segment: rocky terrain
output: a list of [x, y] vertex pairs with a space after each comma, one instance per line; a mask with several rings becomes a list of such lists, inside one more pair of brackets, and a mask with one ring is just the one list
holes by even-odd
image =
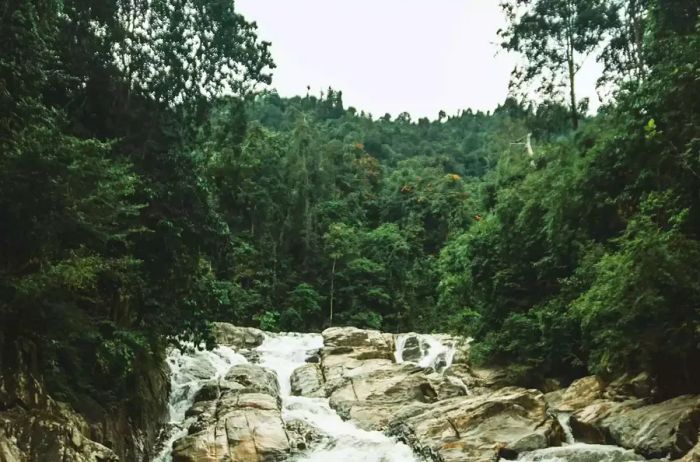
[[[272, 370], [265, 367], [266, 353], [259, 350], [267, 334], [254, 330], [218, 325], [220, 343], [236, 349], [251, 361], [231, 367], [225, 375], [202, 386], [187, 413], [190, 419], [185, 435], [174, 442], [172, 455], [174, 462], [315, 460], [312, 454], [331, 450], [337, 444], [328, 428], [314, 428], [314, 419], [292, 418], [293, 409], [324, 401], [339, 417], [368, 434], [381, 432], [410, 447], [414, 455], [407, 459], [396, 458], [376, 459], [389, 461], [420, 460], [440, 462], [491, 461], [500, 459], [563, 460], [574, 462], [616, 462], [663, 458], [698, 461], [698, 431], [700, 427], [700, 396], [684, 396], [657, 402], [653, 383], [646, 377], [624, 377], [608, 385], [595, 377], [582, 378], [567, 388], [545, 394], [537, 390], [506, 386], [498, 371], [476, 369], [469, 365], [468, 343], [464, 339], [406, 334], [400, 336], [352, 328], [329, 328], [303, 352], [300, 364], [286, 364], [288, 377], [277, 380]], [[281, 394], [280, 386], [289, 389]]]
[[0, 462], [94, 462], [147, 461], [155, 457], [154, 446], [161, 426], [165, 418], [169, 383], [167, 369], [161, 365], [145, 370], [134, 385], [132, 400], [107, 409], [101, 404], [85, 396], [73, 405], [55, 399], [47, 393], [41, 372], [36, 365], [37, 352], [33, 344], [27, 343], [11, 349], [17, 353], [11, 357], [0, 357]]
[[[1, 382], [0, 435], [0, 462], [58, 461], [94, 462], [148, 460], [182, 462], [261, 462], [288, 461], [439, 462], [517, 460], [525, 461], [616, 462], [664, 459], [699, 462], [700, 396], [686, 395], [660, 401], [654, 382], [646, 376], [622, 377], [608, 384], [594, 376], [579, 379], [566, 388], [549, 392], [508, 386], [499, 370], [473, 368], [469, 361], [469, 342], [460, 338], [411, 334], [395, 335], [353, 328], [330, 328], [319, 334], [270, 334], [254, 329], [216, 324], [218, 347], [214, 351], [174, 352], [169, 357], [171, 371], [170, 422], [162, 431], [160, 444], [154, 446], [156, 419], [150, 428], [118, 415], [90, 420], [66, 404], [55, 401], [44, 392], [41, 383], [29, 371]], [[169, 393], [162, 370], [146, 380], [146, 393], [155, 401]]]

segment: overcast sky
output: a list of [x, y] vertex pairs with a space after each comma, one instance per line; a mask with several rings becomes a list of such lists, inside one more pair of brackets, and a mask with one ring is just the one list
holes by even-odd
[[[405, 110], [415, 118], [426, 116], [434, 119], [441, 109], [451, 114], [466, 108], [492, 110], [505, 99], [510, 72], [517, 58], [498, 49], [497, 30], [504, 26], [504, 19], [496, 0], [236, 0], [238, 10], [248, 19], [258, 22], [259, 38], [272, 42], [272, 54], [277, 66], [274, 73], [272, 86], [283, 96], [304, 95], [309, 84], [314, 95], [330, 86], [343, 92], [345, 104], [380, 116], [387, 112], [395, 116]], [[590, 96], [593, 104], [596, 99], [594, 89], [596, 67], [593, 63], [582, 70], [580, 86], [582, 96]]]

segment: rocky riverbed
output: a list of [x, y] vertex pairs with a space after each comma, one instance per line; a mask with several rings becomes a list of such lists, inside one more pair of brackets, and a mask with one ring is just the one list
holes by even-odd
[[582, 379], [563, 389], [545, 394], [537, 390], [506, 386], [500, 371], [474, 368], [469, 364], [469, 342], [461, 338], [412, 334], [395, 335], [352, 328], [329, 328], [321, 334], [272, 334], [218, 323], [215, 332], [220, 345], [215, 351], [185, 355], [175, 352], [169, 358], [172, 370], [171, 422], [164, 433], [158, 461], [189, 462], [230, 461], [419, 462], [495, 461], [501, 458], [528, 461], [616, 462], [656, 459], [699, 461], [698, 432], [700, 425], [700, 396], [683, 396], [664, 401], [655, 400], [653, 383], [646, 377], [625, 377], [608, 385], [593, 376]]
[[[523, 462], [619, 462], [653, 460], [700, 462], [700, 396], [690, 395], [661, 399], [653, 380], [643, 375], [621, 377], [609, 384], [594, 376], [579, 379], [568, 387], [549, 392], [508, 386], [501, 370], [476, 368], [469, 362], [469, 341], [444, 335], [394, 334], [351, 328], [331, 328], [320, 334], [273, 334], [221, 323], [214, 325], [218, 347], [211, 351], [171, 352], [168, 357], [169, 378], [160, 367], [144, 375], [139, 395], [145, 406], [129, 418], [101, 411], [94, 417], [49, 397], [29, 369], [19, 374], [0, 376], [0, 462], [101, 462], [108, 461], [205, 462], [445, 462], [515, 460]], [[159, 403], [169, 394], [168, 417], [157, 444], [153, 445], [162, 407]], [[142, 415], [143, 423], [133, 420], [134, 415]]]

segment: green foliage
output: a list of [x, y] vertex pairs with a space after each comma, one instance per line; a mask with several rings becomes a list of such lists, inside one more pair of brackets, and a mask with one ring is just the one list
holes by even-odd
[[[693, 366], [700, 358], [698, 330], [699, 315], [700, 273], [697, 267], [700, 225], [698, 159], [698, 58], [692, 50], [699, 45], [698, 6], [688, 2], [673, 6], [661, 1], [647, 3], [645, 13], [629, 10], [629, 21], [644, 21], [645, 42], [627, 45], [642, 46], [643, 66], [636, 72], [634, 63], [616, 63], [627, 70], [615, 103], [584, 124], [575, 135], [554, 138], [538, 146], [531, 166], [518, 157], [504, 154], [481, 186], [483, 220], [447, 242], [440, 255], [439, 307], [450, 315], [451, 325], [475, 337], [474, 357], [481, 362], [498, 362], [507, 366], [513, 381], [533, 385], [550, 376], [571, 379], [589, 371], [608, 376], [645, 370], [659, 379], [663, 393], [674, 394], [697, 390], [698, 377]], [[613, 38], [629, 31], [613, 31]], [[611, 67], [609, 72], [618, 73], [621, 67]]]
[[289, 292], [287, 305], [280, 315], [279, 323], [282, 329], [288, 331], [301, 331], [306, 327], [311, 319], [317, 318], [321, 310], [321, 296], [310, 284], [302, 283]]
[[0, 349], [10, 351], [16, 344], [33, 344], [37, 352], [34, 369], [41, 370], [52, 392], [63, 399], [78, 400], [85, 396], [105, 402], [138, 397], [128, 395], [144, 362], [160, 361], [167, 341], [180, 339], [209, 340], [208, 322], [223, 313], [234, 314], [237, 308], [236, 287], [229, 278], [233, 242], [202, 159], [195, 156], [196, 134], [206, 129], [202, 121], [211, 99], [231, 90], [242, 93], [258, 82], [268, 82], [271, 64], [267, 43], [256, 40], [255, 26], [236, 13], [231, 2], [166, 1], [133, 3], [117, 0], [98, 3], [72, 0], [62, 2], [38, 1], [6, 2], [0, 16], [0, 37], [4, 43], [0, 56], [0, 262]]
[[[688, 0], [504, 1], [510, 21], [503, 46], [529, 57], [525, 70], [513, 82], [538, 81], [541, 103], [525, 105], [511, 96], [492, 113], [466, 111], [413, 121], [409, 113], [378, 118], [344, 106], [342, 92], [330, 89], [319, 96], [283, 98], [273, 91], [254, 93], [256, 85], [270, 81], [269, 43], [257, 40], [255, 25], [238, 14], [232, 1], [166, 0], [143, 2], [66, 0], [59, 1], [8, 2], [0, 18], [0, 302], [0, 348], [28, 340], [38, 347], [37, 365], [58, 397], [77, 400], [84, 395], [107, 402], [127, 397], [143, 364], [160, 360], [167, 342], [211, 343], [208, 322], [220, 320], [275, 330], [318, 330], [337, 323], [393, 331], [453, 329], [475, 336], [474, 358], [504, 364], [514, 381], [535, 385], [548, 376], [571, 379], [590, 371], [607, 374], [644, 370], [665, 378], [664, 389], [678, 392], [696, 389], [699, 336], [700, 122], [699, 5]], [[576, 97], [575, 76], [588, 53], [598, 54], [614, 99], [593, 117]], [[563, 105], [562, 82], [570, 100]]]
[[500, 2], [509, 20], [509, 27], [501, 32], [504, 48], [523, 54], [526, 62], [522, 69], [517, 68], [513, 71], [515, 84], [519, 86], [532, 81], [538, 81], [538, 91], [552, 97], [561, 97], [561, 87], [567, 88], [570, 115], [573, 129], [577, 129], [581, 113], [576, 93], [576, 75], [581, 68], [586, 57], [600, 46], [604, 33], [615, 25], [617, 5], [605, 0], [572, 1], [568, 0], [517, 0]]
[[617, 241], [618, 245], [615, 251], [604, 255], [595, 266], [595, 276], [591, 286], [573, 305], [573, 310], [581, 320], [583, 331], [590, 342], [590, 367], [597, 372], [607, 374], [619, 373], [640, 367], [662, 377], [677, 371], [694, 374], [692, 364], [697, 358], [697, 347], [700, 343], [700, 280], [697, 262], [700, 257], [700, 242], [690, 238], [683, 232], [689, 218], [689, 209], [678, 209], [679, 200], [670, 192], [652, 193], [641, 204], [639, 213], [631, 219], [625, 231]]

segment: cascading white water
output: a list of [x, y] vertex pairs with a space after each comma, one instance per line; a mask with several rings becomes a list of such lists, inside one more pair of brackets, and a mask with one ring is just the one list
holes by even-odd
[[162, 442], [163, 448], [153, 462], [172, 462], [172, 443], [187, 434], [187, 429], [190, 423], [186, 416], [186, 412], [192, 405], [196, 394], [208, 381], [221, 379], [234, 365], [248, 362], [245, 358], [228, 347], [220, 346], [210, 351], [200, 350], [184, 353], [176, 349], [171, 350], [167, 358], [167, 362], [170, 369], [171, 389], [168, 406], [169, 414], [168, 423], [165, 429], [167, 433]]
[[343, 421], [337, 413], [330, 408], [328, 399], [300, 397], [290, 396], [290, 378], [293, 370], [304, 364], [308, 356], [323, 346], [322, 336], [315, 334], [282, 334], [269, 335], [257, 350], [260, 355], [260, 365], [276, 372], [279, 382], [283, 406], [283, 419], [287, 422], [294, 420], [302, 420], [327, 438], [316, 448], [291, 458], [295, 462], [328, 462], [332, 461], [355, 462], [418, 462], [413, 453], [407, 446], [392, 439], [381, 433], [362, 430], [350, 422]]
[[[292, 462], [327, 462], [332, 461], [355, 462], [418, 462], [409, 447], [379, 432], [361, 430], [352, 423], [344, 421], [330, 406], [328, 399], [291, 396], [290, 378], [293, 371], [305, 363], [307, 358], [323, 346], [323, 337], [317, 334], [291, 334], [268, 334], [262, 344], [255, 350], [259, 355], [259, 365], [276, 372], [283, 406], [282, 417], [286, 422], [300, 420], [316, 429], [319, 434], [324, 435], [324, 440], [314, 449], [290, 458]], [[211, 351], [198, 351], [183, 353], [178, 350], [172, 350], [167, 359], [171, 372], [171, 394], [169, 402], [169, 423], [162, 451], [153, 462], [172, 462], [172, 442], [187, 434], [187, 429], [192, 422], [186, 416], [186, 412], [192, 405], [197, 392], [209, 381], [222, 379], [234, 365], [248, 362], [244, 357], [230, 348], [221, 346]]]
[[556, 415], [558, 421], [564, 432], [565, 438], [565, 444], [573, 444], [576, 442], [574, 437], [573, 432], [570, 421], [571, 417], [571, 414], [563, 412], [558, 412]]
[[[451, 365], [456, 351], [456, 345], [454, 341], [443, 342], [434, 336], [425, 334], [408, 333], [410, 334], [401, 334], [396, 337], [396, 350], [394, 355], [397, 363], [412, 362], [424, 368], [431, 367], [437, 371], [445, 369]], [[415, 339], [418, 343], [418, 347], [420, 351], [419, 357], [411, 360], [404, 358], [404, 352], [408, 339]]]
[[[277, 376], [283, 405], [282, 417], [285, 422], [299, 420], [312, 427], [323, 437], [321, 442], [310, 450], [290, 457], [289, 462], [418, 462], [409, 447], [381, 433], [361, 430], [351, 422], [345, 421], [330, 407], [328, 399], [291, 396], [290, 378], [294, 370], [305, 363], [308, 357], [323, 346], [323, 338], [317, 334], [268, 334], [261, 346], [256, 349], [260, 365], [275, 372]], [[171, 394], [169, 402], [169, 421], [162, 444], [164, 448], [154, 462], [172, 462], [172, 443], [186, 434], [191, 422], [186, 413], [193, 404], [196, 394], [206, 383], [222, 379], [233, 366], [248, 362], [245, 357], [228, 347], [220, 346], [211, 351], [192, 351], [184, 353], [173, 349], [167, 359], [171, 372]], [[557, 417], [565, 433], [566, 441], [564, 445], [523, 453], [518, 458], [519, 462], [617, 462], [644, 461], [642, 457], [629, 450], [614, 446], [586, 444], [575, 442], [567, 413], [558, 413]], [[402, 334], [397, 337], [395, 356], [398, 363], [405, 361], [404, 350], [407, 340], [413, 336], [410, 362], [437, 370], [443, 370], [451, 365], [455, 352], [455, 343], [450, 340], [444, 343], [438, 337], [420, 334]]]

